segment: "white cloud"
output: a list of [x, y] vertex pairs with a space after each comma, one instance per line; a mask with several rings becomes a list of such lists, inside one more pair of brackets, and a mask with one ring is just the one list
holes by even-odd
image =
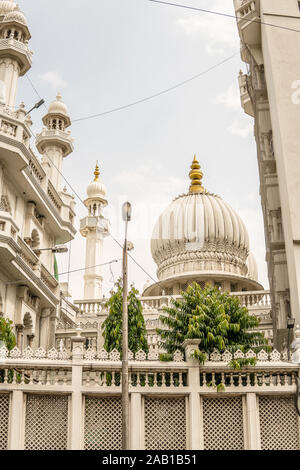
[[66, 88], [68, 85], [67, 81], [66, 81], [62, 78], [58, 72], [54, 71], [49, 71], [39, 75], [38, 78], [50, 84], [51, 85], [57, 90], [62, 88]]
[[249, 123], [248, 125], [244, 126], [239, 123], [238, 120], [236, 120], [229, 126], [228, 130], [231, 134], [239, 136], [243, 138], [245, 138], [250, 135], [253, 131], [253, 124]]
[[215, 105], [216, 104], [221, 104], [227, 107], [228, 108], [236, 110], [241, 108], [240, 95], [239, 88], [237, 82], [234, 82], [234, 83], [230, 85], [228, 89], [224, 92], [223, 92], [216, 96], [214, 100]]
[[[188, 36], [205, 36], [207, 40], [205, 46], [206, 51], [209, 55], [222, 54], [229, 48], [232, 49], [238, 49], [239, 45], [239, 40], [236, 25], [234, 19], [202, 12], [195, 13], [188, 17], [183, 17], [177, 20], [177, 23]], [[224, 5], [224, 1], [216, 0], [213, 2], [211, 1], [206, 4], [202, 4], [203, 8], [228, 14], [235, 14], [232, 5]]]
[[114, 205], [110, 203], [110, 218], [118, 236], [123, 233], [123, 224], [119, 222], [122, 218], [119, 213], [119, 209], [124, 201], [128, 200], [132, 203], [134, 210], [134, 216], [131, 225], [131, 232], [135, 241], [142, 240], [149, 242], [155, 224], [158, 217], [166, 208], [176, 196], [188, 191], [189, 182], [183, 178], [175, 178], [171, 176], [167, 176], [166, 168], [161, 165], [153, 162], [152, 165], [140, 165], [134, 170], [122, 172], [115, 176], [113, 184], [118, 188], [118, 199], [114, 201]]

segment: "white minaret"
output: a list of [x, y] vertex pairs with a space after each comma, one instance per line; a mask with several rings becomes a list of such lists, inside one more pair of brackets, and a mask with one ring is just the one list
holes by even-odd
[[73, 150], [73, 140], [70, 131], [65, 131], [71, 124], [71, 122], [66, 105], [63, 103], [61, 95], [58, 94], [55, 101], [52, 102], [49, 107], [48, 112], [43, 118], [43, 122], [45, 126], [40, 134], [37, 135], [36, 146], [40, 153], [43, 155], [42, 164], [47, 174], [49, 179], [57, 192], [61, 192], [61, 175], [63, 158], [67, 157]]
[[32, 61], [32, 53], [28, 47], [28, 42], [31, 37], [27, 24], [26, 18], [17, 5], [11, 0], [0, 1], [0, 103], [4, 104], [10, 107], [14, 107], [15, 103], [18, 80], [19, 77], [24, 75], [31, 67]]
[[109, 221], [103, 215], [103, 209], [107, 204], [105, 186], [99, 181], [100, 171], [97, 163], [94, 174], [95, 176], [94, 181], [89, 184], [87, 190], [87, 198], [84, 203], [88, 209], [89, 215], [80, 221], [80, 232], [82, 236], [86, 238], [86, 246], [85, 265], [86, 269], [84, 277], [84, 300], [91, 300], [100, 299], [102, 296], [102, 284], [103, 278], [101, 274], [102, 270], [100, 264], [103, 263], [103, 250], [104, 238], [109, 235]]

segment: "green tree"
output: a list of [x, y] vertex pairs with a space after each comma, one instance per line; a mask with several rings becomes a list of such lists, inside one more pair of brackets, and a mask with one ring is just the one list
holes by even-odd
[[208, 285], [203, 290], [197, 283], [193, 283], [182, 295], [182, 299], [172, 299], [172, 306], [164, 308], [166, 315], [160, 316], [160, 322], [168, 328], [157, 329], [157, 333], [161, 335], [161, 344], [168, 353], [161, 358], [166, 360], [178, 349], [183, 351], [182, 343], [186, 339], [199, 339], [199, 349], [194, 355], [203, 363], [207, 355], [216, 349], [222, 352], [226, 349], [233, 352], [239, 349], [244, 352], [250, 349], [257, 351], [263, 349], [269, 349], [267, 341], [262, 333], [252, 330], [259, 325], [259, 321], [256, 317], [249, 314], [247, 309], [241, 306], [238, 298]]
[[16, 343], [16, 339], [12, 329], [13, 323], [11, 320], [0, 317], [0, 341], [4, 341], [5, 345], [6, 346], [8, 350], [12, 350], [15, 347]]
[[[106, 305], [109, 312], [108, 316], [102, 325], [104, 340], [105, 338], [104, 348], [109, 352], [116, 348], [121, 354], [122, 348], [122, 312], [123, 290], [121, 278], [115, 284], [116, 290], [112, 292], [111, 296]], [[141, 303], [138, 298], [139, 292], [132, 284], [128, 296], [128, 342], [129, 350], [134, 353], [141, 349], [147, 352], [148, 348], [146, 330]]]

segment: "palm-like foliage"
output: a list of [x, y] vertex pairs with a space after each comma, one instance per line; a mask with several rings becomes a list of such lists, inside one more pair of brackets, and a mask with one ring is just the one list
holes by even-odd
[[183, 351], [182, 343], [186, 339], [199, 339], [199, 351], [210, 354], [215, 348], [221, 351], [227, 349], [233, 352], [239, 349], [246, 351], [252, 349], [257, 351], [263, 348], [268, 348], [268, 343], [263, 334], [252, 329], [259, 325], [259, 321], [256, 317], [249, 314], [247, 309], [241, 305], [237, 297], [232, 296], [208, 285], [203, 289], [195, 282], [182, 294], [182, 299], [172, 299], [172, 306], [164, 308], [166, 315], [160, 316], [160, 321], [167, 329], [156, 329], [161, 338], [161, 344], [168, 353], [172, 354], [178, 349]]
[[[116, 284], [116, 290], [112, 292], [111, 296], [106, 305], [109, 311], [109, 314], [102, 326], [104, 339], [105, 339], [104, 348], [109, 352], [116, 348], [121, 354], [122, 348], [122, 313], [123, 289], [121, 280], [118, 280]], [[146, 329], [142, 309], [142, 305], [138, 297], [139, 293], [137, 289], [132, 285], [128, 295], [128, 342], [129, 350], [134, 353], [141, 349], [147, 353], [148, 349]]]

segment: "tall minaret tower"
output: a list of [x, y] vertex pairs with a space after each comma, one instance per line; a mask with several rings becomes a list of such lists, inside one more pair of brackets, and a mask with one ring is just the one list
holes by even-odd
[[28, 47], [28, 42], [31, 37], [27, 24], [27, 20], [16, 4], [11, 0], [0, 1], [0, 103], [5, 104], [10, 107], [14, 107], [15, 103], [18, 80], [19, 77], [24, 75], [31, 67], [32, 61], [32, 53]]
[[101, 274], [101, 267], [99, 266], [103, 261], [103, 248], [104, 238], [109, 235], [109, 221], [103, 215], [103, 208], [108, 204], [106, 198], [106, 191], [105, 186], [99, 181], [100, 171], [97, 163], [94, 174], [95, 178], [88, 186], [87, 191], [88, 198], [83, 202], [88, 209], [88, 216], [80, 221], [80, 232], [82, 236], [86, 238], [86, 246], [85, 265], [86, 269], [84, 277], [84, 298], [89, 300], [100, 299], [102, 296], [102, 284], [103, 278]]
[[59, 192], [61, 191], [61, 175], [63, 158], [67, 157], [73, 150], [73, 140], [69, 131], [65, 131], [71, 124], [71, 122], [66, 105], [63, 103], [61, 95], [58, 94], [55, 101], [52, 102], [49, 107], [48, 112], [43, 118], [43, 122], [45, 126], [40, 134], [37, 135], [36, 145], [38, 150], [43, 155], [42, 164], [54, 188]]

